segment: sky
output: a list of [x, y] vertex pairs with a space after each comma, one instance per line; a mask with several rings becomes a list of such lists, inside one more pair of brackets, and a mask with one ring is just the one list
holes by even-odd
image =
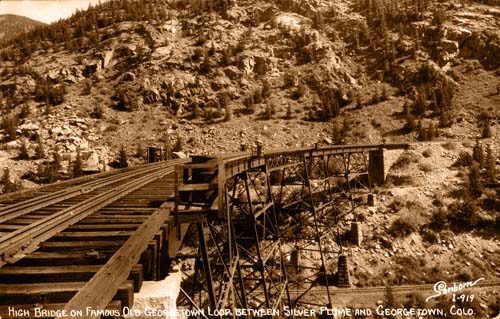
[[[0, 14], [14, 14], [28, 17], [32, 19], [47, 23], [54, 22], [62, 18], [68, 17], [78, 9], [86, 9], [91, 4], [97, 4], [100, 0], [0, 0]], [[101, 0], [103, 3], [105, 0]]]

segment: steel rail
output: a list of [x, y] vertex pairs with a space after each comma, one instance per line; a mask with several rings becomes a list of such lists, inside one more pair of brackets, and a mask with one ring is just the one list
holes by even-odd
[[157, 169], [155, 164], [154, 168], [150, 166], [130, 171], [121, 174], [117, 174], [109, 176], [104, 179], [94, 180], [90, 182], [59, 191], [47, 194], [27, 200], [19, 204], [14, 204], [0, 208], [0, 223], [2, 223], [24, 215], [45, 207], [62, 202], [63, 201], [80, 195], [89, 193], [102, 188], [124, 180], [132, 178]]
[[[376, 287], [354, 288], [337, 288], [333, 286], [330, 288], [335, 288], [330, 292], [333, 294], [368, 294], [385, 293], [388, 287], [381, 287], [383, 286]], [[392, 292], [395, 293], [402, 293], [418, 291], [433, 291], [435, 284], [417, 284], [415, 285], [411, 285], [391, 286]], [[474, 287], [465, 288], [464, 290], [471, 289], [485, 288], [498, 287], [500, 286], [500, 280], [489, 280], [477, 283]], [[305, 289], [297, 289], [291, 288], [291, 292], [295, 293], [302, 293], [308, 291], [316, 293], [321, 293], [326, 292], [326, 288], [320, 287], [315, 287], [309, 290]]]
[[108, 171], [79, 177], [61, 181], [45, 185], [32, 188], [24, 189], [14, 192], [0, 195], [0, 202], [11, 200], [25, 196], [31, 195], [37, 192], [44, 191], [50, 191], [57, 187], [76, 186], [82, 185], [76, 183], [82, 182], [93, 181], [97, 179], [127, 172], [155, 165], [160, 165], [161, 163], [151, 163], [139, 165], [137, 166]]
[[91, 198], [85, 200], [81, 202], [19, 229], [0, 238], [0, 267], [5, 264], [15, 261], [24, 256], [13, 256], [21, 253], [25, 254], [37, 250], [38, 244], [50, 238], [71, 225], [96, 212], [102, 208], [136, 190], [156, 180], [174, 172], [176, 165], [187, 162], [189, 160], [179, 160], [175, 161], [162, 163], [151, 172], [138, 178]]

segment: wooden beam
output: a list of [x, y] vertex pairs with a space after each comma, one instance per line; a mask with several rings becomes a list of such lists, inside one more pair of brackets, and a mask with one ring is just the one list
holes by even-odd
[[[85, 282], [65, 282], [63, 283], [52, 283], [50, 286], [45, 283], [27, 284], [0, 284], [0, 304], [5, 305], [19, 304], [54, 303], [63, 303], [69, 300], [80, 290], [84, 287]], [[104, 309], [113, 298], [121, 301], [123, 307], [130, 307], [133, 303], [133, 286], [132, 282], [122, 281], [117, 286], [115, 292], [111, 297], [103, 308]]]
[[[139, 228], [111, 258], [73, 298], [68, 303], [64, 309], [69, 310], [85, 310], [86, 306], [95, 309], [105, 309], [108, 304], [116, 293], [120, 284], [127, 279], [133, 267], [139, 260], [143, 251], [147, 248], [148, 244], [166, 221], [170, 212], [169, 210], [162, 208], [157, 211], [143, 224]], [[81, 318], [100, 318], [97, 316], [85, 315]], [[67, 318], [71, 318], [68, 316], [59, 316], [58, 319]]]
[[[0, 269], [0, 282], [6, 284], [48, 283], [69, 282], [84, 282], [90, 280], [99, 270], [102, 266], [98, 265], [83, 265], [79, 266], [72, 265], [68, 266], [56, 266], [34, 267], [8, 267]], [[132, 270], [128, 279], [134, 282], [134, 291], [138, 292], [142, 286], [143, 276], [143, 268], [141, 264], [137, 264]]]

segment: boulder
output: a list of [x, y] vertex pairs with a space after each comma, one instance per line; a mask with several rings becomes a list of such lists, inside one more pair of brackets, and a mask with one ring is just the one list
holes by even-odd
[[224, 68], [223, 72], [229, 79], [234, 80], [235, 80], [241, 77], [241, 73], [236, 66], [229, 66], [225, 68]]
[[15, 92], [17, 88], [17, 84], [13, 81], [7, 81], [0, 83], [0, 92], [5, 94], [9, 93], [13, 93]]
[[115, 49], [115, 56], [120, 57], [129, 57], [133, 56], [137, 54], [136, 52], [137, 48], [136, 45], [132, 44], [125, 44]]
[[152, 58], [155, 59], [160, 59], [171, 55], [172, 51], [172, 47], [170, 46], [164, 46], [156, 48], [152, 54]]
[[124, 72], [123, 79], [125, 81], [135, 81], [136, 77], [134, 73], [130, 72], [126, 72], [125, 74]]
[[223, 76], [218, 76], [210, 82], [211, 87], [214, 91], [218, 91], [231, 85], [231, 82], [227, 77]]
[[144, 88], [142, 92], [143, 96], [143, 101], [146, 103], [153, 103], [158, 102], [161, 100], [161, 96], [158, 89], [154, 87], [147, 87], [149, 88]]
[[472, 31], [468, 29], [461, 27], [455, 27], [447, 30], [446, 37], [447, 39], [452, 41], [456, 41], [460, 43], [464, 41], [472, 35]]
[[95, 60], [86, 64], [83, 71], [83, 75], [86, 77], [90, 77], [91, 76], [97, 72], [101, 70], [102, 63], [99, 61], [95, 61]]
[[37, 125], [33, 123], [26, 123], [19, 126], [19, 129], [23, 131], [38, 131], [40, 127]]
[[441, 49], [445, 52], [450, 55], [458, 55], [459, 49], [459, 45], [457, 41], [453, 41], [444, 39], [445, 40], [441, 40]]
[[7, 142], [5, 145], [5, 149], [8, 150], [18, 149], [20, 146], [20, 145], [19, 141], [15, 140], [13, 141]]

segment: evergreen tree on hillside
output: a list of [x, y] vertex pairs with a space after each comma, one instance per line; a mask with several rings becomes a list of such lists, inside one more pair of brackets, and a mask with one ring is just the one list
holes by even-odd
[[25, 139], [22, 139], [21, 145], [18, 156], [18, 159], [23, 160], [28, 160], [29, 158], [29, 156], [28, 147]]
[[41, 159], [45, 158], [45, 150], [41, 139], [39, 137], [37, 143], [35, 150], [35, 156], [37, 159]]
[[482, 193], [483, 187], [480, 176], [480, 168], [479, 164], [476, 162], [472, 164], [473, 165], [469, 168], [468, 179], [468, 186], [470, 195], [474, 198], [475, 198], [479, 197]]
[[478, 163], [480, 168], [484, 167], [484, 153], [482, 145], [479, 141], [480, 140], [476, 140], [476, 143], [473, 148], [473, 159]]
[[118, 163], [120, 168], [124, 168], [128, 167], [128, 156], [125, 147], [122, 145], [119, 151], [118, 158]]
[[486, 178], [487, 182], [492, 183], [496, 182], [496, 173], [497, 175], [496, 169], [496, 165], [494, 156], [490, 145], [488, 145], [486, 149], [486, 158], [485, 162], [486, 174]]

